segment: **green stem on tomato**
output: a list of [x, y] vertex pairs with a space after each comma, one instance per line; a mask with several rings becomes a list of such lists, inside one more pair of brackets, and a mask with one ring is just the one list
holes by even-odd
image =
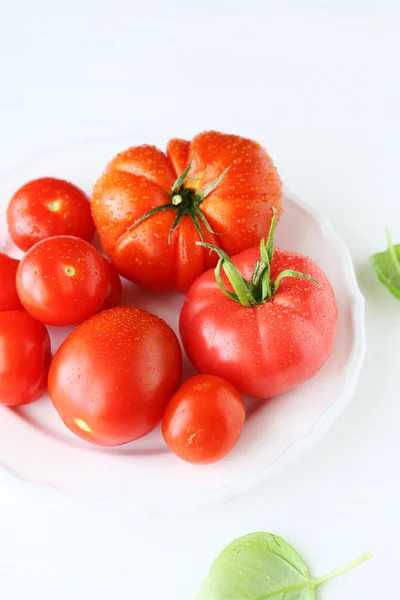
[[193, 161], [194, 155], [194, 153], [192, 153], [189, 160], [188, 164], [184, 171], [181, 174], [176, 180], [173, 185], [171, 189], [171, 195], [173, 195], [176, 190], [182, 186], [190, 170]]
[[189, 215], [203, 243], [204, 239], [201, 223], [211, 234], [218, 235], [213, 230], [208, 220], [201, 210], [201, 204], [205, 197], [211, 193], [219, 184], [230, 169], [229, 167], [204, 189], [197, 193], [189, 187], [184, 186], [187, 183], [199, 179], [204, 176], [208, 169], [208, 167], [196, 177], [187, 177], [193, 162], [194, 157], [194, 153], [192, 153], [186, 168], [176, 180], [170, 190], [170, 201], [160, 206], [153, 208], [136, 220], [127, 230], [131, 230], [135, 228], [147, 219], [160, 212], [166, 210], [172, 210], [176, 211], [176, 216], [168, 236], [168, 243], [170, 243], [173, 232], [175, 231], [184, 215]]
[[[252, 277], [250, 281], [245, 280], [239, 272], [228, 255], [221, 249], [211, 244], [200, 242], [196, 243], [217, 253], [219, 260], [214, 272], [218, 286], [223, 293], [232, 300], [246, 307], [252, 307], [266, 302], [271, 299], [278, 289], [282, 279], [286, 277], [294, 277], [306, 279], [320, 286], [319, 282], [309, 275], [293, 270], [285, 270], [280, 273], [272, 283], [271, 280], [271, 266], [274, 250], [274, 236], [277, 220], [277, 212], [275, 208], [272, 208], [273, 212], [267, 243], [263, 238], [260, 243], [260, 259], [256, 261]], [[227, 290], [222, 280], [220, 272], [222, 267], [229, 282], [233, 289], [233, 293]]]
[[[199, 244], [217, 253], [219, 260], [214, 272], [216, 280], [222, 292], [230, 298], [238, 301], [244, 306], [255, 306], [257, 303], [250, 290], [249, 284], [240, 274], [226, 253], [216, 246], [202, 242], [196, 242]], [[221, 265], [222, 266], [234, 291], [234, 294], [228, 291], [223, 284], [220, 274]]]

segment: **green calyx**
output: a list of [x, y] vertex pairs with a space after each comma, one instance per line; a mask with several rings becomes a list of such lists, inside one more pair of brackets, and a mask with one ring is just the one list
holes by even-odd
[[177, 178], [170, 191], [170, 201], [149, 211], [133, 223], [128, 229], [131, 230], [150, 217], [165, 210], [172, 210], [176, 211], [176, 216], [168, 236], [168, 242], [170, 243], [172, 234], [178, 226], [184, 215], [189, 215], [193, 222], [199, 235], [201, 241], [204, 241], [201, 224], [211, 233], [215, 234], [205, 215], [202, 212], [200, 206], [205, 197], [213, 191], [219, 184], [225, 176], [230, 167], [229, 167], [216, 179], [203, 190], [197, 193], [189, 187], [184, 186], [189, 182], [198, 179], [204, 175], [207, 170], [207, 167], [198, 177], [187, 177], [193, 161], [194, 153], [192, 153], [188, 165], [181, 175]]
[[[309, 280], [320, 286], [319, 282], [310, 276], [306, 274], [291, 270], [284, 270], [277, 276], [274, 282], [271, 282], [271, 275], [270, 271], [274, 250], [274, 236], [277, 220], [277, 212], [275, 208], [272, 208], [273, 212], [270, 229], [267, 241], [262, 239], [260, 243], [260, 259], [256, 261], [252, 277], [250, 281], [245, 280], [239, 272], [228, 255], [221, 249], [213, 245], [202, 242], [197, 243], [217, 253], [219, 260], [214, 272], [217, 283], [222, 292], [230, 299], [246, 307], [253, 307], [264, 303], [271, 299], [276, 292], [283, 278], [288, 277], [296, 277]], [[221, 276], [221, 267], [222, 267], [233, 289], [233, 292], [228, 291], [224, 285]]]

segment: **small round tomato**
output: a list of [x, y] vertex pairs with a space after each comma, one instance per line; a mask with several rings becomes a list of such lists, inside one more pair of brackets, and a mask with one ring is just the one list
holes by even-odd
[[19, 297], [24, 307], [33, 317], [46, 324], [62, 326], [78, 324], [95, 313], [101, 308], [107, 293], [108, 281], [104, 260], [94, 247], [82, 239], [70, 236], [56, 236], [39, 242], [28, 251], [21, 260], [17, 272], [16, 282]]
[[196, 375], [185, 382], [172, 398], [167, 406], [162, 423], [162, 431], [164, 439], [169, 447], [177, 456], [186, 461], [195, 464], [208, 464], [219, 460], [231, 451], [236, 444], [241, 434], [245, 420], [245, 408], [241, 396], [235, 387], [227, 381], [219, 377], [211, 375]]
[[14, 195], [10, 201], [7, 211], [8, 230], [13, 241], [19, 248], [26, 251], [39, 241], [57, 235], [73, 235], [90, 241], [94, 234], [95, 229], [91, 214], [90, 202], [85, 193], [73, 184], [57, 178], [46, 177], [31, 181], [22, 186]]
[[16, 286], [16, 274], [19, 262], [19, 261], [0, 252], [0, 311], [4, 311], [22, 309], [22, 306], [17, 293]]
[[108, 285], [106, 297], [102, 306], [101, 309], [102, 310], [118, 306], [121, 298], [122, 292], [122, 287], [121, 280], [115, 267], [110, 261], [103, 257], [105, 267], [107, 276]]
[[40, 398], [46, 392], [48, 370], [52, 358], [49, 335], [45, 326], [22, 310], [0, 312], [0, 404], [8, 406], [17, 406], [31, 403]]
[[87, 441], [102, 446], [116, 446], [136, 440], [154, 429], [161, 419], [168, 401], [177, 389], [181, 378], [182, 356], [180, 345], [174, 332], [162, 319], [142, 309], [131, 307], [118, 307], [100, 312], [77, 327], [66, 339], [56, 353], [49, 372], [49, 393], [53, 403], [61, 418], [70, 430]]

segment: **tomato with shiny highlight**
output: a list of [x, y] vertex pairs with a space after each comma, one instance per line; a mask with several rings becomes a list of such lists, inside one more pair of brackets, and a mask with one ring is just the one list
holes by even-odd
[[71, 236], [56, 236], [37, 243], [23, 256], [18, 267], [16, 281], [18, 294], [24, 308], [35, 318], [45, 324], [59, 326], [74, 325], [80, 323], [97, 312], [101, 307], [106, 298], [108, 286], [108, 278], [103, 258], [95, 248], [82, 239]]
[[61, 179], [50, 177], [45, 177], [30, 181], [17, 190], [9, 202], [7, 213], [8, 230], [13, 241], [21, 250], [26, 251], [39, 241], [57, 235], [73, 235], [90, 242], [93, 237], [95, 229], [92, 217], [89, 198], [81, 189], [69, 182]]
[[71, 431], [90, 443], [102, 446], [118, 446], [135, 440], [152, 431], [161, 420], [166, 406], [180, 383], [182, 368], [182, 355], [179, 342], [173, 330], [160, 318], [142, 309], [133, 307], [115, 307], [101, 312], [82, 323], [67, 337], [56, 353], [49, 372], [49, 395], [62, 420]]

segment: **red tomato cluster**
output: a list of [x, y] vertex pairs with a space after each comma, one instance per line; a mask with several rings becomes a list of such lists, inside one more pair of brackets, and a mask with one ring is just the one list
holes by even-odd
[[[245, 424], [245, 408], [241, 394], [263, 399], [280, 394], [314, 376], [330, 356], [339, 319], [333, 292], [325, 273], [309, 258], [274, 248], [273, 239], [281, 208], [282, 184], [267, 152], [256, 142], [233, 135], [207, 131], [189, 141], [172, 139], [165, 154], [153, 146], [135, 146], [116, 156], [95, 185], [91, 202], [83, 191], [66, 181], [48, 177], [29, 182], [15, 193], [7, 209], [8, 232], [16, 245], [26, 252], [20, 261], [0, 253], [0, 405], [15, 406], [31, 403], [48, 391], [53, 404], [68, 429], [85, 440], [105, 447], [129, 443], [151, 432], [162, 420], [162, 435], [174, 454], [191, 463], [204, 464], [219, 460], [234, 448]], [[200, 373], [182, 384], [182, 350], [176, 334], [161, 318], [135, 306], [119, 306], [122, 290], [120, 276], [155, 291], [176, 291], [187, 294], [180, 316], [180, 334], [187, 356]], [[47, 326], [76, 326], [52, 357]], [[91, 243], [96, 226], [107, 261]]]

